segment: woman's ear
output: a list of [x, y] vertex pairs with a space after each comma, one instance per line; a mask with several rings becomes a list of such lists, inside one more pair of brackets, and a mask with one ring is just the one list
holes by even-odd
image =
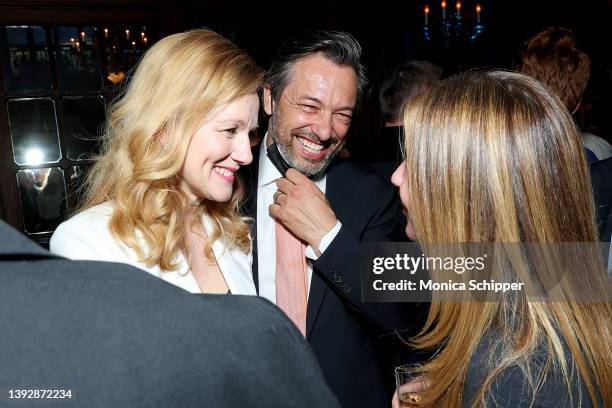
[[264, 110], [267, 115], [271, 115], [272, 113], [272, 109], [271, 90], [269, 86], [264, 86], [263, 91], [263, 106]]
[[164, 132], [160, 132], [156, 137], [157, 142], [160, 144], [162, 149], [165, 149], [169, 142], [170, 142], [170, 138], [167, 132], [163, 131]]

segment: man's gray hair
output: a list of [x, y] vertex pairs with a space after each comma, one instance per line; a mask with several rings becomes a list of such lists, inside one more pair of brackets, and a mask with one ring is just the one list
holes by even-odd
[[317, 30], [317, 31], [308, 30], [288, 38], [280, 47], [276, 58], [267, 71], [264, 77], [264, 86], [270, 87], [272, 99], [276, 102], [289, 82], [293, 64], [306, 57], [317, 54], [321, 54], [326, 58], [341, 66], [350, 66], [356, 73], [358, 82], [357, 87], [357, 102], [359, 102], [364, 93], [367, 86], [366, 71], [360, 61], [362, 50], [356, 39], [350, 34], [345, 32]]

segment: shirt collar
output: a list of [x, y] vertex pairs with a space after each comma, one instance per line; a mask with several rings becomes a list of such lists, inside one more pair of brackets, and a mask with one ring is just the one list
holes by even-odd
[[272, 183], [276, 180], [282, 177], [281, 173], [278, 170], [274, 165], [269, 158], [267, 154], [267, 143], [268, 133], [266, 133], [260, 145], [259, 161], [258, 180], [258, 187], [262, 187]]

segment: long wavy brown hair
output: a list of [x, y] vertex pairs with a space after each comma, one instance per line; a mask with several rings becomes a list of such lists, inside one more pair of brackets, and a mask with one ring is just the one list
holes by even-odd
[[[597, 241], [591, 186], [579, 132], [563, 103], [534, 79], [518, 73], [495, 71], [469, 73], [444, 81], [408, 103], [404, 115], [408, 194], [410, 198], [409, 212], [417, 239], [425, 251], [431, 243], [493, 242], [504, 243], [592, 243]], [[610, 304], [605, 297], [573, 301], [572, 294], [578, 279], [589, 283], [593, 290], [609, 285], [602, 257], [570, 260], [582, 275], [560, 282], [559, 291], [566, 301], [531, 300], [521, 291], [487, 302], [439, 302], [434, 295], [426, 326], [412, 341], [417, 348], [437, 349], [436, 355], [420, 369], [432, 385], [423, 392], [422, 407], [441, 407], [486, 406], [493, 382], [508, 366], [518, 367], [525, 375], [534, 403], [545, 380], [555, 372], [563, 379], [568, 400], [572, 401], [573, 378], [579, 376], [595, 406], [612, 404], [610, 327], [612, 319]], [[486, 361], [483, 381], [472, 401], [466, 401], [464, 390], [470, 364], [474, 358]], [[513, 260], [514, 279], [523, 282], [535, 277], [524, 274], [528, 259]], [[540, 373], [529, 369], [537, 350], [546, 350], [546, 361]], [[490, 342], [491, 356], [474, 356], [478, 346], [489, 333], [495, 333]], [[536, 269], [535, 274], [547, 273]]]
[[[157, 265], [163, 270], [176, 270], [178, 266], [175, 257], [182, 251], [186, 251], [185, 237], [187, 222], [185, 209], [188, 204], [187, 196], [180, 189], [180, 172], [184, 162], [190, 139], [208, 113], [243, 96], [258, 93], [264, 73], [246, 53], [217, 33], [204, 29], [198, 29], [165, 37], [148, 50], [139, 64], [122, 96], [112, 106], [108, 115], [102, 152], [92, 169], [85, 184], [86, 191], [85, 200], [81, 210], [109, 201], [114, 207], [109, 229], [117, 239], [133, 249], [147, 266]], [[237, 177], [231, 199], [225, 203], [200, 200], [194, 219], [198, 221], [205, 212], [210, 216], [214, 226], [204, 250], [210, 256], [212, 242], [220, 238], [230, 247], [236, 246], [245, 251], [250, 251], [249, 227], [239, 213], [243, 192], [242, 182]], [[164, 134], [164, 146], [158, 139]]]

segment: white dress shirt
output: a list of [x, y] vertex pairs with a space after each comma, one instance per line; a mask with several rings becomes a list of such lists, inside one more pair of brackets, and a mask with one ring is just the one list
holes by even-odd
[[[259, 295], [276, 304], [275, 277], [276, 256], [275, 233], [275, 220], [269, 215], [269, 206], [273, 204], [273, 196], [277, 189], [275, 181], [282, 176], [268, 157], [266, 151], [266, 142], [268, 135], [266, 134], [260, 146], [257, 193], [257, 235]], [[334, 227], [322, 238], [319, 247], [319, 252], [322, 254], [336, 236], [342, 226], [339, 220]], [[309, 292], [313, 269], [311, 263], [319, 258], [309, 245], [306, 249], [308, 293]], [[317, 187], [325, 194], [326, 188], [326, 176], [316, 181]]]

